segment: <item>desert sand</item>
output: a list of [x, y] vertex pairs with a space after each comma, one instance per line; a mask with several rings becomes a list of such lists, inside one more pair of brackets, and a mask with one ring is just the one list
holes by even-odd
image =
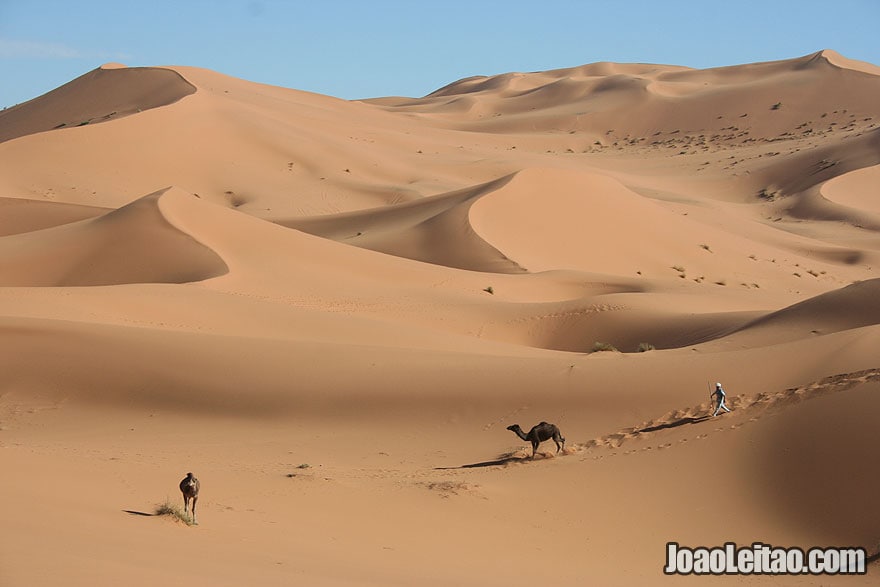
[[[655, 585], [688, 580], [663, 574], [667, 541], [688, 545], [861, 546], [875, 559], [880, 547], [880, 426], [880, 68], [825, 50], [801, 58], [704, 70], [664, 65], [597, 63], [575, 68], [462, 79], [421, 98], [391, 97], [351, 101], [244, 81], [200, 68], [103, 66], [0, 116], [0, 586], [185, 585]], [[154, 513], [162, 502], [183, 503], [177, 484], [190, 470], [201, 480], [198, 526]], [[876, 584], [875, 561], [861, 577], [721, 577], [730, 584]], [[567, 439], [564, 452], [545, 442], [537, 455], [506, 426], [557, 423]], [[722, 381], [732, 411], [711, 419], [710, 388]]]

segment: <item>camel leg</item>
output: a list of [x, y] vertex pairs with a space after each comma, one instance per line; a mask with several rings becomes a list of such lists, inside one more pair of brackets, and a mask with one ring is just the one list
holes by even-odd
[[531, 458], [534, 459], [539, 443], [536, 441], [532, 441], [533, 452]]
[[196, 504], [198, 497], [197, 495], [192, 497], [192, 514], [193, 524], [197, 524], [196, 515]]
[[189, 505], [189, 497], [185, 495], [184, 496], [184, 513], [186, 513]]

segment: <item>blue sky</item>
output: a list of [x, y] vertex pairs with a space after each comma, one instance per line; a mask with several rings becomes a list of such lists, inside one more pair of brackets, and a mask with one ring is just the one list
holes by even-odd
[[129, 66], [184, 65], [204, 67], [243, 79], [352, 99], [394, 95], [421, 96], [458, 79], [469, 76], [569, 67], [599, 61], [664, 63], [701, 68], [798, 57], [828, 47], [847, 57], [880, 65], [880, 44], [876, 41], [880, 12], [880, 0], [518, 0], [375, 0], [155, 0], [132, 2], [125, 0], [0, 0], [0, 108], [32, 99], [106, 62], [122, 62]]

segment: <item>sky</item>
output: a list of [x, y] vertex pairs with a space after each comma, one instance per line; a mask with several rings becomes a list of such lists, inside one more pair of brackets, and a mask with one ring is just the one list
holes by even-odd
[[390, 96], [421, 97], [456, 80], [471, 76], [556, 69], [600, 61], [654, 63], [704, 68], [799, 57], [823, 49], [832, 49], [849, 58], [880, 65], [880, 42], [876, 41], [880, 12], [880, 0], [381, 0], [140, 0], [0, 0], [0, 109], [39, 96], [109, 61], [134, 66], [184, 65], [202, 67], [247, 80], [351, 99]]

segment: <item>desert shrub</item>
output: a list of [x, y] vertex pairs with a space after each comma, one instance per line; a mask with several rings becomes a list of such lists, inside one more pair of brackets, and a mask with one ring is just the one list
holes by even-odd
[[780, 195], [780, 191], [766, 188], [763, 188], [757, 192], [757, 197], [763, 200], [769, 201], [773, 201], [777, 199]]
[[188, 525], [193, 525], [194, 523], [190, 515], [182, 510], [180, 506], [176, 504], [172, 504], [168, 499], [163, 503], [155, 508], [155, 515], [160, 516], [168, 516], [176, 520], [184, 523]]
[[655, 346], [649, 343], [648, 343], [643, 342], [638, 345], [637, 351], [640, 352], [644, 352], [651, 351], [655, 350]]
[[613, 345], [609, 343], [605, 342], [600, 342], [598, 341], [594, 343], [592, 348], [592, 352], [604, 352], [608, 351], [613, 352], [619, 352], [617, 348]]

